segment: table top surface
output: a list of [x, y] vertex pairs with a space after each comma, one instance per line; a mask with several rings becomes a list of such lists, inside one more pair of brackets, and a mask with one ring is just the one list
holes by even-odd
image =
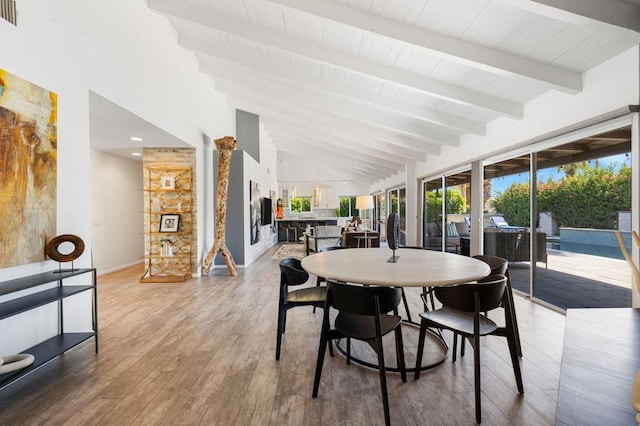
[[327, 278], [354, 283], [407, 287], [420, 287], [441, 286], [472, 281], [488, 276], [490, 272], [489, 266], [480, 260], [450, 253], [425, 250], [407, 249], [396, 249], [397, 263], [386, 262], [392, 255], [392, 251], [387, 248], [361, 248], [321, 252], [305, 257], [302, 261], [303, 268], [309, 272]]

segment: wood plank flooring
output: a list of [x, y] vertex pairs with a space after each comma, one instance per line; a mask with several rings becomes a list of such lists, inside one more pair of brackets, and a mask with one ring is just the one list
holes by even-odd
[[[322, 310], [312, 313], [312, 308], [299, 308], [289, 311], [280, 362], [274, 361], [279, 273], [277, 262], [270, 260], [276, 246], [235, 277], [229, 277], [226, 269], [212, 271], [212, 276], [175, 284], [139, 284], [142, 268], [134, 267], [98, 278], [100, 353], [95, 355], [91, 340], [0, 392], [0, 425], [334, 425], [384, 425], [378, 372], [354, 364], [347, 366], [343, 357], [326, 358], [318, 398], [311, 397]], [[518, 394], [505, 340], [493, 336], [482, 340], [482, 395], [483, 425], [552, 425], [555, 421], [565, 316], [516, 296], [523, 350], [522, 365], [525, 395]], [[393, 425], [474, 425], [473, 358], [469, 344], [466, 356], [453, 363], [449, 357], [441, 366], [403, 384], [398, 374], [388, 374], [391, 420]], [[408, 365], [413, 364], [418, 332], [411, 327], [403, 327]], [[414, 319], [421, 310], [417, 289], [407, 289]], [[393, 361], [393, 336], [388, 342], [390, 365]], [[492, 315], [497, 319], [503, 314], [499, 311]]]

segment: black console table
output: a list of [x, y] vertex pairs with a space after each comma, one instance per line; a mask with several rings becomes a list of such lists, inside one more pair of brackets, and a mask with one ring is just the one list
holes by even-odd
[[[31, 365], [23, 369], [0, 375], [0, 388], [2, 388], [83, 342], [93, 337], [95, 345], [95, 352], [98, 353], [97, 286], [96, 268], [86, 268], [59, 272], [55, 271], [45, 272], [6, 281], [0, 283], [0, 296], [6, 295], [28, 289], [37, 289], [34, 293], [8, 300], [0, 303], [0, 320], [8, 318], [48, 304], [58, 302], [58, 334], [22, 352], [34, 355], [35, 359]], [[86, 291], [92, 291], [92, 331], [67, 333], [64, 329], [63, 313], [64, 307], [63, 299]], [[84, 285], [62, 285], [66, 278], [90, 274], [91, 282]], [[54, 283], [58, 284], [54, 286], [50, 285], [42, 289], [36, 288]]]

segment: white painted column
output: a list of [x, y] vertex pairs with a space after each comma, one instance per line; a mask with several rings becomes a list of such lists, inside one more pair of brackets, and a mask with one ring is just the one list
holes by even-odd
[[421, 201], [418, 188], [419, 186], [416, 177], [416, 165], [415, 161], [409, 161], [405, 164], [406, 186], [406, 245], [411, 246], [419, 245], [418, 231], [419, 227], [418, 206]]
[[483, 179], [484, 181], [483, 165], [482, 161], [476, 161], [471, 164], [471, 208], [470, 212], [471, 228], [471, 237], [470, 254], [471, 256], [483, 254], [483, 201]]

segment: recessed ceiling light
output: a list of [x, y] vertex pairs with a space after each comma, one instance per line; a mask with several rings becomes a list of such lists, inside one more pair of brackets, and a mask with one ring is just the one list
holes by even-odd
[[136, 152], [132, 152], [131, 155], [134, 156], [140, 156], [143, 154]]
[[135, 136], [130, 138], [132, 141], [140, 142], [144, 140], [140, 137], [138, 137]]

